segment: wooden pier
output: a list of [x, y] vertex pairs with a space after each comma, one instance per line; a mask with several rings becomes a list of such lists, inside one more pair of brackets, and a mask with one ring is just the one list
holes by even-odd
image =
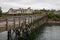
[[[23, 37], [24, 39], [23, 34], [26, 33], [25, 35], [28, 34], [30, 34], [31, 31], [37, 28], [43, 24], [46, 23], [48, 18], [47, 19], [47, 14], [35, 14], [33, 15], [29, 15], [19, 16], [11, 17], [7, 17], [3, 19], [4, 18], [0, 18], [1, 22], [0, 23], [0, 32], [7, 31], [8, 31], [8, 40], [13, 40], [11, 38], [11, 34], [18, 32], [20, 33], [20, 36], [18, 37]], [[13, 33], [10, 32], [14, 31], [13, 32]], [[20, 31], [19, 32], [19, 30], [20, 30]], [[24, 32], [23, 33], [23, 31], [24, 31]], [[16, 35], [17, 37], [17, 34]], [[17, 39], [17, 38], [16, 37], [16, 39]]]

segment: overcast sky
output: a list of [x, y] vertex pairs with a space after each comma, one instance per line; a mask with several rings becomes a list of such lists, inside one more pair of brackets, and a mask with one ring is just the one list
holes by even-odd
[[0, 6], [1, 6], [3, 11], [6, 11], [10, 8], [16, 8], [14, 9], [19, 8], [26, 8], [31, 7], [33, 9], [44, 9], [42, 8], [49, 9], [54, 9], [59, 10], [60, 8], [60, 0], [0, 0]]

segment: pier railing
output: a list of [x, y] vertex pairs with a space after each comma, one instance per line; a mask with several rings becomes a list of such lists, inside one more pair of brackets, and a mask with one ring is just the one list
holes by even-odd
[[2, 18], [4, 17], [0, 18], [1, 22], [0, 23], [0, 31], [4, 31], [12, 29], [21, 27], [23, 23], [24, 26], [25, 24], [28, 25], [31, 23], [32, 23], [38, 19], [40, 19], [45, 16], [47, 15], [45, 14], [37, 14], [35, 15], [30, 15], [20, 16], [12, 17], [8, 17]]
[[21, 38], [27, 37], [27, 35], [31, 33], [31, 32], [37, 28], [40, 28], [38, 27], [47, 22], [47, 14], [33, 14], [35, 15], [30, 15], [18, 16], [17, 16], [10, 17], [0, 18], [1, 23], [0, 21], [0, 32], [7, 31], [8, 31], [8, 40], [12, 40], [13, 38], [12, 37], [14, 34], [15, 32], [15, 39], [18, 39], [17, 35], [18, 36], [20, 37], [18, 38], [23, 37]]

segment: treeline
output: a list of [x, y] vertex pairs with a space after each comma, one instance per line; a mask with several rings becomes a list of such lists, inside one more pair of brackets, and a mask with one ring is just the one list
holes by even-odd
[[54, 12], [50, 12], [49, 14], [48, 12], [48, 18], [55, 20], [60, 20], [60, 14], [54, 14]]
[[42, 9], [40, 10], [34, 10], [33, 14], [41, 14], [49, 12], [47, 11], [49, 10]]
[[0, 6], [0, 17], [3, 16], [17, 16], [24, 15], [28, 15], [39, 14], [46, 14], [44, 13], [48, 14], [48, 18], [56, 19], [60, 19], [60, 14], [57, 14], [53, 13], [57, 10], [47, 10], [43, 8], [43, 9], [38, 10], [34, 10], [32, 14], [21, 14], [23, 13], [19, 14], [21, 13], [15, 14], [8, 14], [8, 12], [4, 13], [2, 13], [2, 10]]
[[34, 15], [32, 14], [19, 14], [21, 13], [15, 14], [11, 14], [5, 13], [1, 15], [4, 16], [16, 16], [27, 15]]
[[51, 9], [53, 10], [47, 10], [44, 9], [40, 10], [36, 10], [35, 9], [34, 14], [42, 14], [46, 13], [48, 16], [48, 18], [56, 20], [60, 20], [60, 14], [55, 14], [55, 12], [56, 10]]
[[2, 15], [2, 10], [0, 6], [0, 18]]

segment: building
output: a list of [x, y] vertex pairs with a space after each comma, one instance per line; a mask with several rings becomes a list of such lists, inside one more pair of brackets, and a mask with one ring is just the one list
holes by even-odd
[[33, 9], [30, 8], [30, 7], [26, 9], [21, 8], [17, 9], [10, 8], [8, 11], [8, 14], [32, 14], [33, 13]]
[[60, 14], [60, 10], [58, 10], [53, 13], [57, 14]]

